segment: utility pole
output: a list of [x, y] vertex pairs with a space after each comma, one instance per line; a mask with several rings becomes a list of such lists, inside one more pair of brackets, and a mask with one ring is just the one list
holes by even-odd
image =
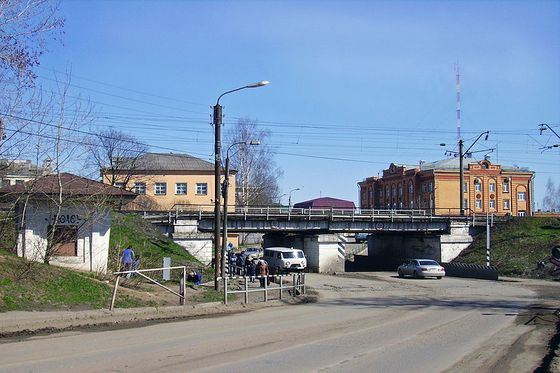
[[222, 106], [217, 102], [213, 109], [213, 121], [215, 132], [215, 142], [214, 146], [215, 158], [215, 168], [214, 173], [215, 177], [214, 184], [215, 182], [214, 199], [214, 210], [215, 214], [214, 219], [214, 284], [215, 290], [218, 290], [219, 260], [219, 255], [220, 219], [220, 202], [221, 194], [220, 189], [221, 185], [220, 181], [221, 181], [220, 173], [221, 169], [221, 135], [222, 113]]
[[458, 146], [459, 144], [459, 178], [460, 180], [459, 191], [460, 205], [459, 203], [460, 209], [460, 216], [464, 216], [464, 182], [463, 158], [463, 140], [459, 138]]

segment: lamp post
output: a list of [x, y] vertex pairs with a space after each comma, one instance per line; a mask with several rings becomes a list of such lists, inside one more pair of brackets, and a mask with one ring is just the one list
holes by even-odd
[[289, 208], [290, 210], [292, 205], [291, 202], [291, 194], [292, 192], [301, 190], [300, 188], [296, 188], [291, 190], [290, 191], [288, 195], [289, 195]]
[[228, 91], [224, 92], [219, 96], [213, 109], [213, 121], [215, 132], [214, 150], [215, 158], [214, 162], [215, 166], [214, 174], [215, 178], [214, 182], [215, 186], [214, 195], [214, 245], [214, 289], [218, 291], [219, 254], [220, 221], [220, 181], [221, 159], [220, 153], [221, 151], [221, 135], [222, 113], [222, 107], [219, 103], [220, 100], [224, 95], [248, 88], [255, 88], [267, 85], [269, 81], [259, 81], [261, 82], [251, 84]]
[[228, 148], [226, 152], [225, 172], [224, 181], [222, 187], [222, 194], [224, 199], [223, 218], [223, 235], [222, 239], [221, 260], [221, 276], [225, 278], [225, 270], [227, 247], [227, 236], [228, 232], [227, 227], [228, 205], [229, 174], [229, 165], [230, 163], [229, 152], [234, 146], [241, 145], [259, 145], [261, 141], [255, 140], [251, 140], [249, 141], [232, 143]]
[[[481, 133], [469, 147], [466, 151], [463, 152], [464, 143], [462, 139], [459, 139], [458, 144], [459, 152], [449, 152], [454, 153], [458, 155], [459, 159], [459, 206], [460, 216], [465, 216], [464, 197], [464, 176], [463, 163], [464, 165], [463, 159], [465, 154], [469, 154], [470, 150], [483, 135], [485, 135], [485, 140], [487, 140], [489, 135], [489, 130]], [[445, 146], [446, 144], [442, 142], [441, 146]]]

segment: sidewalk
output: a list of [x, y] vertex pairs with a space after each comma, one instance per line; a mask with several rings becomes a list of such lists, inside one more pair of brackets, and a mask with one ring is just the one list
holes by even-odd
[[159, 320], [176, 320], [213, 315], [228, 314], [251, 311], [256, 309], [302, 303], [306, 302], [305, 297], [287, 299], [282, 301], [276, 300], [246, 304], [228, 304], [227, 306], [220, 302], [202, 303], [194, 305], [155, 307], [129, 308], [114, 309], [112, 312], [107, 309], [76, 311], [55, 311], [43, 312], [13, 311], [0, 314], [0, 338], [34, 334], [50, 333], [80, 328], [123, 326]]

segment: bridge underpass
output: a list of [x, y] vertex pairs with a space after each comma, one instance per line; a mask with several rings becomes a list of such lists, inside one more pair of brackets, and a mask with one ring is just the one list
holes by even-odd
[[[368, 258], [362, 265], [371, 265], [374, 258], [416, 257], [420, 256], [445, 261], [453, 258], [472, 241], [469, 230], [469, 222], [464, 218], [458, 221], [453, 220], [449, 217], [431, 215], [422, 210], [348, 210], [326, 209], [294, 209], [271, 207], [243, 207], [234, 209], [228, 216], [228, 233], [263, 233], [263, 247], [282, 246], [301, 248], [307, 256], [309, 269], [316, 272], [332, 272], [345, 270], [345, 248], [347, 237], [355, 233], [372, 233], [368, 238]], [[214, 225], [214, 213], [203, 208], [195, 209], [190, 205], [188, 210], [177, 210], [172, 213], [145, 215], [147, 219], [158, 225], [176, 241], [203, 262], [210, 263], [213, 257], [212, 240]]]

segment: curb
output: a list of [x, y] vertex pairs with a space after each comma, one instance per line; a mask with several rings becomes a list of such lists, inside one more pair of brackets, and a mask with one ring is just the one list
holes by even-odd
[[39, 334], [46, 334], [79, 329], [129, 327], [133, 327], [134, 325], [177, 320], [187, 320], [191, 318], [241, 313], [263, 308], [306, 303], [308, 297], [301, 297], [294, 302], [275, 300], [264, 302], [248, 304], [230, 304], [226, 306], [221, 302], [213, 302], [182, 306], [147, 307], [137, 308], [121, 308], [110, 311], [106, 309], [79, 311], [50, 311], [46, 312], [30, 311], [12, 311], [0, 315], [0, 339], [5, 338], [27, 336]]

